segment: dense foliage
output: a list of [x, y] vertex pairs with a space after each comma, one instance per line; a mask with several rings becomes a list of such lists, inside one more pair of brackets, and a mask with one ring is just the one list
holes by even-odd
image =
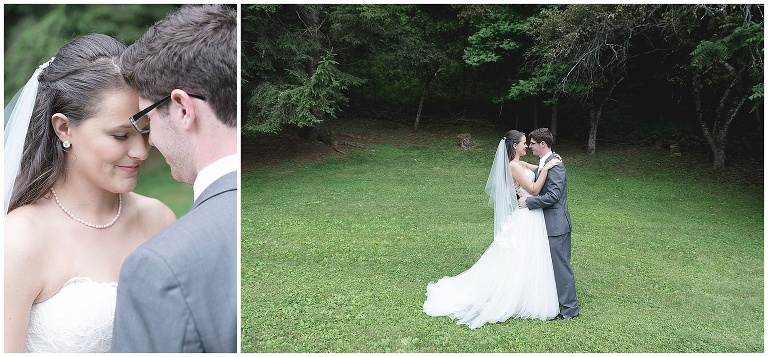
[[37, 67], [54, 56], [59, 47], [74, 37], [90, 33], [103, 33], [114, 37], [124, 43], [129, 44], [137, 39], [155, 22], [176, 8], [176, 5], [151, 5], [129, 4], [110, 5], [104, 4], [4, 4], [4, 105], [8, 103], [13, 96], [26, 82]]
[[[619, 5], [599, 4], [588, 5], [394, 4], [282, 5], [242, 5], [242, 123], [246, 132], [276, 132], [288, 126], [322, 127], [329, 117], [370, 117], [410, 123], [415, 127], [458, 121], [485, 123], [527, 131], [539, 126], [550, 127], [558, 137], [585, 141], [588, 152], [596, 152], [599, 141], [665, 145], [677, 142], [684, 150], [710, 153], [715, 168], [724, 167], [727, 155], [763, 155], [764, 5]], [[58, 47], [73, 36], [93, 32], [107, 33], [129, 44], [176, 5], [109, 5], [5, 4], [4, 91], [6, 104], [36, 67], [52, 56]]]
[[243, 69], [242, 73], [244, 93], [243, 100], [245, 129], [266, 132], [276, 132], [285, 124], [307, 126], [321, 123], [326, 115], [334, 116], [348, 100], [341, 92], [352, 85], [359, 84], [361, 80], [340, 70], [326, 24], [330, 15], [329, 10], [321, 5], [246, 5], [243, 10], [243, 32], [250, 35], [243, 37]]
[[[412, 123], [417, 130], [426, 117], [431, 124], [467, 119], [527, 131], [540, 126], [551, 127], [557, 136], [586, 141], [588, 153], [596, 152], [598, 140], [664, 145], [679, 143], [684, 149], [712, 153], [714, 168], [723, 167], [726, 153], [762, 155], [763, 144], [763, 5], [663, 5], [641, 4], [501, 5], [479, 4], [422, 5], [341, 4], [337, 5], [257, 5], [243, 9], [243, 107], [245, 128], [255, 131], [279, 131], [285, 124], [315, 125], [325, 116], [372, 117]], [[328, 86], [311, 87], [315, 97], [294, 95], [292, 100], [305, 106], [303, 114], [275, 104], [309, 82], [318, 62], [325, 60], [334, 71], [325, 75]], [[746, 139], [737, 146], [726, 146], [736, 138]], [[304, 15], [308, 7], [318, 16]], [[294, 87], [284, 87], [293, 77]]]

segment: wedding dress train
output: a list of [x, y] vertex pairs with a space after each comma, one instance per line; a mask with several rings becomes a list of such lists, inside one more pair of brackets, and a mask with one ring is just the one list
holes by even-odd
[[[474, 265], [462, 273], [452, 277], [445, 277], [434, 283], [429, 283], [426, 292], [427, 298], [423, 305], [423, 311], [430, 316], [447, 316], [474, 329], [488, 323], [503, 322], [510, 318], [550, 320], [560, 312], [546, 228], [542, 209], [519, 208], [514, 210], [504, 223], [502, 231], [496, 235], [494, 241]], [[533, 180], [533, 172], [526, 169], [526, 174]], [[519, 191], [523, 196], [530, 195], [523, 190]]]

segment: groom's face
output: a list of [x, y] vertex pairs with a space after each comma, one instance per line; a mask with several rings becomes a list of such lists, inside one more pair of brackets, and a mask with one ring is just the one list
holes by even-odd
[[[187, 166], [185, 164], [189, 151], [182, 143], [183, 134], [178, 127], [180, 125], [181, 119], [173, 103], [169, 103], [169, 109], [161, 111], [154, 109], [147, 114], [150, 118], [151, 128], [149, 134], [149, 144], [157, 148], [163, 156], [171, 169], [172, 176], [179, 182], [186, 182], [191, 184], [194, 180], [190, 182], [186, 178], [183, 168]], [[152, 102], [141, 97], [139, 103], [142, 108], [152, 104]]]
[[531, 137], [529, 139], [529, 148], [530, 148], [533, 155], [541, 157], [540, 153], [541, 151], [541, 144]]

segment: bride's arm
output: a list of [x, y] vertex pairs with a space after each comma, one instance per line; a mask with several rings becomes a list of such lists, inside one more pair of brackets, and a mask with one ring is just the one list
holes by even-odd
[[34, 234], [31, 222], [24, 222], [24, 219], [12, 213], [6, 217], [4, 231], [4, 325], [4, 353], [24, 352], [31, 308], [35, 300], [42, 291], [42, 272], [44, 247], [39, 235]]
[[[532, 195], [537, 195], [541, 190], [546, 180], [547, 174], [550, 168], [561, 163], [560, 159], [552, 159], [543, 167], [536, 182], [531, 181], [525, 173], [525, 169], [523, 165], [514, 161], [510, 162], [510, 169], [512, 173], [512, 176], [517, 184], [518, 184]], [[538, 169], [537, 165], [534, 169]]]
[[547, 177], [549, 169], [555, 166], [560, 164], [562, 161], [556, 158], [554, 158], [543, 166], [541, 171], [537, 179], [533, 184], [533, 190], [529, 192], [533, 195], [537, 195], [542, 189]]
[[[538, 166], [521, 160], [520, 162], [525, 164], [525, 167], [530, 170], [536, 172], [534, 171], [538, 170]], [[554, 158], [560, 160], [562, 163], [562, 157], [558, 154], [556, 152], [552, 152]]]

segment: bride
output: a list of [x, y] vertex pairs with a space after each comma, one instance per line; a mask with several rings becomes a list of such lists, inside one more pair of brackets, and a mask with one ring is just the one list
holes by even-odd
[[124, 82], [115, 61], [126, 46], [107, 35], [92, 34], [76, 38], [63, 46], [52, 60], [41, 66], [6, 109], [5, 148], [4, 302], [4, 328], [5, 352], [110, 352], [118, 273], [124, 258], [143, 242], [175, 220], [173, 212], [159, 201], [133, 193], [141, 163], [148, 157], [148, 139], [134, 130], [128, 118], [138, 110], [138, 94]]
[[551, 320], [559, 313], [559, 307], [554, 275], [544, 217], [541, 209], [518, 208], [517, 195], [521, 199], [538, 193], [542, 188], [549, 169], [561, 163], [560, 159], [553, 159], [543, 167], [537, 181], [533, 182], [535, 166], [519, 160], [526, 154], [526, 134], [511, 129], [499, 143], [485, 191], [490, 195], [489, 205], [494, 206], [494, 241], [474, 265], [457, 276], [443, 278], [436, 282], [428, 284], [423, 310], [429, 316], [447, 316], [474, 329], [488, 323], [503, 322], [510, 318]]

